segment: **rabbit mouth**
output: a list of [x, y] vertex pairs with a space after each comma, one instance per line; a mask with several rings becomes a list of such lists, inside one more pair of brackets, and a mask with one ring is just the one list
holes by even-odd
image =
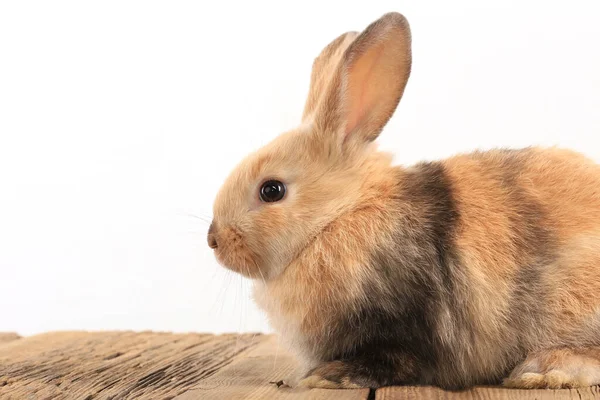
[[264, 276], [264, 272], [261, 271], [257, 256], [249, 248], [246, 244], [240, 232], [234, 228], [227, 228], [219, 232], [219, 243], [218, 247], [214, 249], [214, 253], [217, 260], [222, 266], [246, 277], [254, 279], [259, 279]]

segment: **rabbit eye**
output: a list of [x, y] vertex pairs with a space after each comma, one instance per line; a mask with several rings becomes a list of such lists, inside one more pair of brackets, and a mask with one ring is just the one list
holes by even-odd
[[260, 192], [260, 197], [263, 202], [275, 202], [279, 201], [284, 197], [286, 189], [284, 184], [277, 180], [268, 180], [261, 185]]

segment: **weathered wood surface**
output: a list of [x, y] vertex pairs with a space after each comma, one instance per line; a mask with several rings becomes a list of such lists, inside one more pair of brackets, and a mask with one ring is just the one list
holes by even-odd
[[20, 336], [15, 333], [1, 333], [0, 331], [0, 344], [10, 341], [15, 340], [20, 338]]
[[478, 387], [470, 390], [454, 392], [444, 391], [440, 389], [431, 387], [389, 387], [376, 390], [375, 400], [414, 400], [418, 399], [439, 400], [539, 400], [548, 400], [552, 399], [556, 400], [569, 399], [579, 400], [594, 399], [600, 399], [600, 392], [597, 387], [593, 387], [584, 389], [560, 390], [519, 390], [490, 387]]
[[277, 337], [265, 335], [238, 335], [178, 334], [147, 332], [57, 332], [22, 338], [13, 334], [0, 334], [0, 399], [95, 399], [161, 399], [182, 400], [205, 399], [270, 399], [348, 399], [352, 400], [428, 399], [452, 400], [535, 399], [600, 399], [600, 390], [596, 387], [577, 390], [513, 390], [498, 388], [477, 388], [467, 391], [451, 392], [429, 387], [397, 387], [383, 388], [376, 391], [362, 390], [304, 390], [279, 387], [272, 383], [291, 376], [296, 366], [293, 358], [277, 345]]
[[225, 368], [204, 380], [195, 388], [176, 398], [176, 400], [212, 399], [216, 400], [269, 399], [315, 399], [330, 400], [339, 399], [359, 400], [368, 399], [369, 389], [355, 390], [330, 390], [322, 389], [302, 390], [283, 387], [279, 388], [274, 383], [293, 375], [296, 365], [292, 357], [280, 348], [276, 336], [266, 336], [264, 341], [243, 356], [238, 358]]

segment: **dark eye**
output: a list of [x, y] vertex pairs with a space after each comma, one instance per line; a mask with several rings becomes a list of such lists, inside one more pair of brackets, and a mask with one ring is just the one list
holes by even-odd
[[282, 182], [275, 180], [269, 180], [264, 182], [260, 189], [260, 197], [262, 201], [267, 202], [275, 202], [279, 201], [284, 197], [285, 193], [285, 186]]

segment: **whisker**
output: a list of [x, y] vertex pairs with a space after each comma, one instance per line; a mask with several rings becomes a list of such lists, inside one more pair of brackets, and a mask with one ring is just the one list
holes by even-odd
[[[211, 307], [211, 312], [218, 315], [222, 315], [225, 302], [225, 297], [228, 291], [233, 276], [231, 271], [227, 270], [225, 272], [225, 279], [222, 280], [219, 291], [217, 294], [216, 298]], [[217, 309], [220, 305], [220, 309], [218, 311]], [[215, 274], [216, 276], [216, 271]]]
[[181, 212], [178, 214], [185, 216], [201, 220], [202, 221], [209, 224], [212, 222], [212, 217], [208, 216], [201, 216], [187, 212]]
[[187, 235], [200, 235], [204, 238], [206, 238], [207, 232], [207, 231], [205, 228], [204, 230], [198, 231], [187, 231], [182, 233], [185, 233]]
[[[240, 299], [239, 318], [238, 331], [236, 343], [236, 348], [235, 352], [236, 354], [239, 348], [240, 340], [244, 332], [243, 323], [243, 317], [244, 311], [243, 307], [244, 297], [244, 290], [243, 279], [241, 275], [239, 275], [240, 291]], [[236, 294], [236, 305], [237, 303], [237, 292]]]
[[264, 284], [266, 285], [266, 281], [264, 276], [260, 268], [258, 268], [258, 270], [261, 276], [261, 278]]
[[273, 364], [273, 370], [274, 372], [276, 368], [276, 364], [280, 348], [281, 340], [280, 336], [278, 334], [277, 336], [277, 345], [274, 359]]

